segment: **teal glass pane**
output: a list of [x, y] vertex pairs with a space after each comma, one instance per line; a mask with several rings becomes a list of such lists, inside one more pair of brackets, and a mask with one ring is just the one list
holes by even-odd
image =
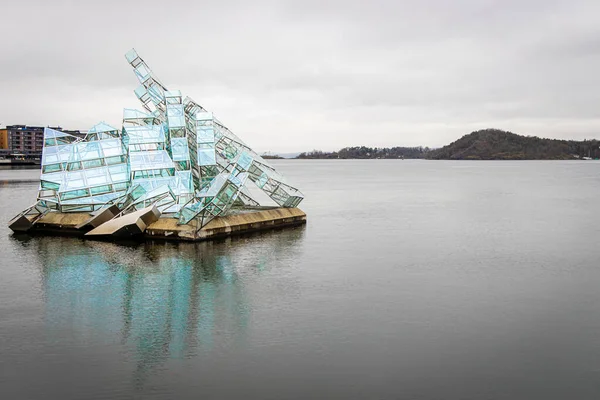
[[65, 192], [60, 195], [61, 200], [66, 200], [84, 197], [89, 196], [89, 190], [87, 189], [83, 189], [79, 190], [76, 190]]
[[113, 184], [113, 187], [115, 191], [120, 191], [127, 190], [128, 186], [128, 183], [126, 182], [122, 182], [124, 183], [117, 183]]
[[185, 125], [185, 121], [183, 109], [183, 104], [171, 104], [167, 106], [167, 122], [170, 129], [184, 127]]
[[86, 186], [96, 186], [111, 183], [110, 177], [106, 168], [99, 168], [94, 170], [86, 170], [84, 174], [85, 176]]
[[258, 180], [257, 179], [256, 184], [259, 188], [263, 188], [266, 183], [267, 183], [268, 179], [268, 178], [267, 174], [263, 172], [260, 176]]
[[[100, 122], [88, 130], [88, 134], [93, 133], [114, 133], [119, 131], [118, 129], [104, 122]], [[107, 136], [107, 138], [111, 138], [111, 136]]]
[[136, 75], [140, 81], [141, 82], [145, 81], [149, 76], [150, 73], [144, 64], [141, 64], [137, 66], [134, 71]]
[[51, 154], [47, 153], [43, 154], [42, 159], [42, 165], [46, 166], [50, 164], [59, 163], [61, 162], [59, 155], [55, 153]]
[[72, 161], [83, 160], [99, 159], [104, 156], [102, 155], [100, 144], [95, 141], [93, 142], [84, 142], [75, 144], [75, 151], [74, 155], [76, 159]]
[[129, 146], [138, 144], [157, 143], [164, 143], [166, 138], [165, 137], [163, 129], [161, 126], [136, 126], [134, 127], [125, 127], [125, 131], [128, 137], [128, 142]]
[[214, 149], [199, 149], [198, 152], [198, 165], [202, 166], [211, 165], [215, 165], [216, 163], [216, 158]]
[[147, 91], [145, 87], [141, 85], [134, 90], [134, 92], [139, 99], [143, 98], [143, 96], [147, 95]]
[[111, 180], [113, 183], [118, 182], [128, 182], [129, 180], [129, 174], [126, 167], [124, 171], [117, 171], [111, 170], [110, 172], [110, 176]]
[[249, 169], [253, 159], [247, 152], [242, 152], [242, 153], [238, 159], [237, 163], [242, 169], [247, 170]]
[[110, 165], [124, 163], [127, 161], [125, 156], [116, 156], [114, 157], [109, 157], [105, 158], [105, 163], [106, 165]]
[[214, 143], [215, 141], [215, 136], [214, 129], [211, 127], [202, 127], [197, 129], [197, 142], [200, 143]]
[[43, 173], [49, 173], [59, 171], [61, 171], [61, 164], [53, 164], [49, 165], [45, 165], [42, 169]]
[[159, 104], [164, 100], [162, 90], [156, 85], [152, 85], [148, 88], [147, 92], [150, 96], [151, 97], [154, 104]]
[[158, 168], [174, 168], [173, 162], [166, 151], [160, 150], [161, 151], [140, 152], [130, 153], [130, 167], [132, 171], [137, 170], [149, 169]]
[[78, 161], [76, 162], [71, 162], [67, 164], [67, 171], [74, 171], [82, 169], [82, 163]]
[[128, 62], [130, 62], [130, 63], [137, 58], [138, 58], [138, 55], [134, 48], [128, 51], [125, 56]]
[[242, 181], [236, 176], [232, 174], [229, 178], [230, 182], [232, 183], [237, 187], [241, 187], [242, 185]]
[[97, 159], [93, 160], [83, 161], [82, 164], [85, 169], [94, 168], [95, 168], [103, 166], [103, 160], [99, 159]]
[[91, 194], [94, 195], [104, 194], [105, 193], [110, 192], [112, 191], [112, 187], [109, 185], [104, 185], [102, 186], [92, 187], [90, 190]]
[[173, 158], [173, 161], [185, 161], [189, 160], [189, 153], [187, 139], [185, 138], [171, 138], [171, 150]]
[[123, 154], [123, 149], [122, 142], [117, 139], [106, 139], [108, 140], [103, 140], [99, 142], [102, 149], [103, 155], [105, 157], [111, 157], [121, 155]]
[[60, 184], [55, 182], [45, 181], [47, 180], [41, 180], [41, 188], [48, 190], [57, 190], [60, 188]]

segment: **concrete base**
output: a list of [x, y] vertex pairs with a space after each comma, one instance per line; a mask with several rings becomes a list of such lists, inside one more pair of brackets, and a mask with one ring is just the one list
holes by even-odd
[[230, 215], [213, 219], [208, 224], [197, 232], [196, 221], [186, 225], [177, 225], [177, 219], [173, 218], [161, 218], [157, 221], [149, 225], [145, 232], [146, 237], [154, 239], [158, 239], [184, 241], [200, 241], [224, 237], [262, 230], [266, 230], [281, 227], [299, 225], [306, 223], [306, 214], [298, 208], [277, 208], [273, 209]]
[[89, 220], [82, 224], [76, 226], [77, 229], [84, 230], [90, 230], [96, 228], [114, 218], [120, 212], [119, 208], [115, 205], [111, 205], [101, 209], [96, 212]]
[[20, 233], [24, 233], [29, 231], [34, 225], [31, 219], [23, 215], [18, 215], [12, 219], [9, 223], [9, 228], [15, 232]]
[[[158, 217], [154, 212], [150, 212], [146, 209], [105, 222], [94, 228], [93, 217], [87, 213], [64, 213], [50, 212], [38, 219], [26, 232], [35, 233], [44, 233], [75, 236], [81, 236], [92, 239], [98, 238], [119, 240], [126, 236], [157, 240], [192, 241], [201, 241], [282, 227], [300, 225], [306, 223], [306, 214], [298, 208], [275, 208], [263, 210], [247, 210], [241, 213], [215, 218], [200, 230], [197, 229], [196, 220], [186, 225], [177, 225], [177, 218]], [[135, 229], [129, 228], [135, 225]]]
[[120, 217], [111, 219], [86, 233], [85, 236], [127, 237], [136, 236], [142, 234], [147, 229], [148, 225], [157, 221], [162, 213], [154, 206], [150, 206], [145, 208]]
[[87, 231], [78, 228], [79, 225], [84, 225], [92, 217], [87, 213], [68, 213], [48, 212], [36, 221], [32, 228], [27, 232], [40, 232], [63, 235], [74, 236], [82, 235]]

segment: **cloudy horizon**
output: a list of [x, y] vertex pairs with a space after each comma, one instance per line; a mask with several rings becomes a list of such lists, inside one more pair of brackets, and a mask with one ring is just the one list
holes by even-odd
[[59, 125], [68, 129], [87, 129], [101, 120], [120, 127], [123, 108], [141, 108], [133, 92], [137, 82], [123, 55], [133, 46], [168, 88], [181, 90], [216, 115], [227, 126], [257, 150], [284, 153], [318, 149], [329, 151], [348, 146], [443, 146], [472, 131], [487, 128], [509, 130], [519, 134], [568, 139], [600, 138], [600, 3], [596, 1], [483, 1], [479, 0], [377, 1], [227, 1], [219, 3], [180, 1], [56, 1], [17, 1], [3, 6], [5, 34], [0, 49], [4, 61], [0, 67], [0, 124]]

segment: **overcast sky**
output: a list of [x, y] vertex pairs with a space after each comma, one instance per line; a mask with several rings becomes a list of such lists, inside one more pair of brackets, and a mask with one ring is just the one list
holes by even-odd
[[120, 1], [1, 0], [2, 24], [0, 39], [0, 124], [59, 125], [69, 129], [86, 129], [101, 120], [120, 127], [123, 107], [140, 108], [133, 91], [138, 84], [123, 55], [133, 46], [168, 88], [181, 90], [210, 111], [258, 151], [287, 152], [317, 149], [332, 150], [351, 145], [386, 146], [442, 146], [473, 130], [494, 127], [522, 134], [561, 138], [600, 138], [600, 0], [578, 0], [474, 0], [368, 1], [364, 0], [242, 1]]

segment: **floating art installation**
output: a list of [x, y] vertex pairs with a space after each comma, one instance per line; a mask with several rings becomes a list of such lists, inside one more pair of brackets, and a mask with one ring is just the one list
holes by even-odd
[[[250, 185], [262, 190], [279, 208], [296, 208], [304, 197], [298, 189], [290, 185], [271, 165], [233, 133], [210, 112], [178, 90], [169, 90], [163, 85], [133, 48], [125, 55], [140, 84], [134, 91], [144, 110], [125, 109], [123, 113], [123, 126], [119, 129], [103, 122], [92, 127], [83, 139], [46, 127], [44, 134], [41, 179], [37, 202], [11, 221], [11, 230], [28, 231], [41, 218], [49, 213], [86, 213], [102, 223], [147, 209], [158, 218], [176, 219], [176, 225], [192, 225], [197, 232], [216, 218], [260, 208], [261, 204], [251, 194]], [[76, 226], [93, 226], [84, 222]]]

